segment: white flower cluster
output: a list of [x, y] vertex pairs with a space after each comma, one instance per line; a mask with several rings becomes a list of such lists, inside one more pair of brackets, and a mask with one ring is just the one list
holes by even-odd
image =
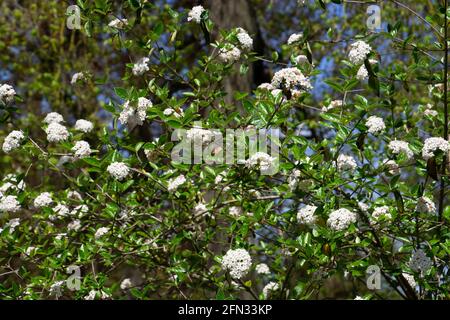
[[34, 202], [34, 206], [37, 208], [46, 207], [52, 204], [53, 200], [51, 194], [48, 192], [44, 192], [35, 198]]
[[58, 123], [54, 122], [53, 122], [49, 124], [45, 130], [47, 135], [47, 140], [50, 142], [59, 142], [67, 140], [69, 136], [69, 133], [66, 127]]
[[315, 224], [317, 220], [317, 218], [314, 214], [317, 209], [317, 207], [315, 206], [307, 205], [299, 210], [298, 209], [297, 215], [297, 219], [300, 224], [311, 226]]
[[179, 175], [181, 176], [178, 176], [169, 180], [168, 183], [168, 190], [169, 192], [173, 192], [177, 190], [179, 186], [180, 186], [186, 182], [186, 179], [184, 175]]
[[304, 76], [300, 70], [296, 68], [285, 68], [276, 72], [273, 77], [271, 84], [276, 88], [282, 88], [283, 86], [287, 89], [291, 90], [297, 89], [306, 90], [310, 90], [313, 88], [308, 77]]
[[263, 289], [263, 296], [266, 298], [268, 298], [272, 292], [279, 290], [279, 284], [275, 282], [269, 282]]
[[70, 210], [66, 205], [59, 203], [52, 209], [57, 215], [57, 216], [64, 217], [68, 216], [70, 211]]
[[138, 100], [137, 107], [134, 107], [131, 101], [126, 101], [123, 107], [123, 109], [119, 116], [119, 120], [123, 125], [127, 125], [131, 128], [133, 128], [137, 125], [142, 126], [146, 118], [146, 113], [148, 109], [152, 107], [152, 102], [144, 97], [140, 97]]
[[336, 108], [338, 107], [342, 107], [343, 105], [343, 101], [341, 100], [332, 100], [328, 106], [323, 106], [322, 108], [322, 112], [326, 112]]
[[398, 140], [394, 140], [389, 143], [388, 147], [394, 155], [395, 154], [399, 155], [398, 154], [402, 153], [409, 159], [413, 158], [414, 155], [412, 151], [409, 147], [409, 145], [407, 142]]
[[81, 227], [81, 221], [77, 219], [72, 221], [67, 225], [67, 230], [71, 231], [75, 231], [75, 232], [79, 230]]
[[127, 177], [130, 173], [130, 169], [127, 164], [126, 164], [122, 162], [112, 162], [107, 168], [108, 173], [114, 178], [120, 181]]
[[351, 224], [356, 222], [357, 220], [357, 215], [353, 212], [345, 208], [342, 208], [335, 211], [331, 212], [327, 221], [327, 225], [332, 229], [336, 231], [341, 231], [347, 229]]
[[201, 127], [195, 127], [186, 131], [186, 138], [189, 140], [194, 141], [198, 140], [203, 142], [201, 143], [206, 143], [212, 141], [214, 136], [214, 131], [200, 128]]
[[109, 228], [107, 227], [102, 227], [98, 229], [97, 230], [94, 235], [95, 239], [99, 239], [100, 238], [109, 232]]
[[262, 152], [256, 152], [256, 153], [250, 156], [246, 161], [246, 166], [249, 167], [259, 167], [262, 171], [266, 171], [271, 169], [274, 164], [276, 160], [276, 158], [272, 157], [266, 153]]
[[422, 249], [418, 249], [413, 252], [408, 264], [411, 269], [416, 272], [423, 273], [427, 272], [432, 266], [433, 264], [432, 260], [430, 259]]
[[275, 88], [272, 84], [268, 83], [263, 83], [257, 87], [259, 88], [257, 89], [261, 90], [270, 91], [273, 96], [275, 97], [282, 93], [282, 90]]
[[92, 131], [93, 129], [93, 123], [87, 120], [81, 119], [80, 119], [76, 121], [75, 126], [74, 125], [75, 130], [80, 131], [84, 133], [88, 133]]
[[188, 14], [188, 15], [187, 21], [193, 21], [196, 23], [200, 23], [201, 21], [201, 17], [203, 13], [206, 10], [200, 5], [193, 7]]
[[0, 101], [1, 101], [6, 104], [12, 102], [16, 94], [15, 90], [14, 89], [11, 85], [6, 84], [2, 84], [1, 86], [0, 84]]
[[350, 45], [350, 49], [348, 57], [349, 57], [350, 62], [357, 65], [363, 63], [367, 56], [372, 50], [371, 46], [365, 42], [361, 40], [358, 40]]
[[120, 287], [123, 290], [125, 290], [133, 287], [133, 285], [130, 278], [127, 278], [125, 279], [121, 282]]
[[224, 63], [231, 63], [235, 62], [239, 60], [241, 56], [241, 50], [231, 44], [226, 44], [224, 47], [219, 49], [219, 52], [218, 59]]
[[449, 151], [450, 149], [450, 145], [448, 141], [442, 138], [438, 137], [432, 137], [425, 140], [424, 145], [422, 151], [422, 157], [426, 160], [430, 159], [430, 158], [434, 157], [436, 151], [440, 150], [445, 153]]
[[381, 217], [383, 217], [387, 219], [391, 219], [392, 217], [389, 211], [389, 207], [387, 206], [381, 206], [375, 208], [372, 214], [372, 217], [376, 220], [377, 220]]
[[418, 199], [415, 210], [416, 211], [420, 213], [429, 213], [433, 214], [436, 213], [436, 208], [435, 204], [430, 198], [423, 196]]
[[82, 141], [77, 141], [75, 145], [72, 149], [72, 152], [74, 152], [74, 156], [79, 159], [90, 156], [90, 155], [92, 152], [92, 151], [88, 142], [81, 140]]
[[194, 208], [194, 215], [200, 215], [207, 212], [208, 210], [205, 204], [203, 203], [198, 203]]
[[62, 115], [56, 112], [51, 112], [47, 114], [43, 121], [44, 123], [48, 124], [55, 123], [59, 123], [59, 124], [64, 122], [64, 119]]
[[80, 81], [84, 81], [87, 80], [87, 77], [85, 73], [83, 72], [79, 72], [75, 73], [72, 77], [71, 82], [72, 85], [75, 84]]
[[143, 74], [149, 70], [149, 68], [148, 64], [150, 60], [148, 57], [144, 57], [140, 59], [133, 65], [132, 71], [133, 75], [138, 76], [142, 75]]
[[424, 114], [423, 112], [424, 116], [436, 117], [438, 114], [438, 112], [432, 108], [434, 107], [429, 103], [425, 106]]
[[295, 57], [294, 60], [297, 65], [302, 66], [300, 65], [305, 65], [309, 64], [309, 61], [306, 55], [299, 55]]
[[16, 212], [20, 210], [20, 204], [18, 201], [16, 196], [12, 195], [7, 195], [9, 196], [0, 197], [0, 211], [9, 212]]
[[23, 180], [19, 181], [17, 180], [17, 176], [13, 174], [7, 174], [3, 180], [5, 182], [0, 188], [0, 193], [2, 192], [6, 192], [11, 189], [11, 190], [18, 191], [23, 191], [25, 188], [25, 183]]
[[261, 263], [257, 265], [256, 264], [255, 270], [257, 273], [258, 274], [264, 275], [268, 275], [270, 274], [270, 270], [266, 263]]
[[184, 116], [184, 114], [183, 110], [179, 109], [181, 110], [178, 112], [171, 108], [166, 108], [163, 112], [164, 115], [167, 116], [173, 116], [177, 118]]
[[251, 51], [253, 48], [253, 40], [249, 35], [246, 30], [242, 28], [238, 28], [238, 30], [237, 37], [239, 42], [242, 49], [246, 51]]
[[240, 279], [246, 275], [251, 267], [252, 263], [252, 259], [248, 252], [244, 249], [229, 249], [222, 259], [222, 266], [225, 270], [229, 271], [232, 278], [236, 279]]
[[121, 29], [125, 28], [128, 24], [128, 20], [126, 19], [121, 19], [117, 18], [113, 20], [107, 25], [112, 28]]
[[384, 166], [388, 169], [389, 174], [393, 175], [397, 175], [400, 174], [400, 168], [398, 164], [393, 160], [384, 160], [383, 165]]
[[375, 135], [379, 134], [385, 130], [386, 128], [386, 126], [382, 118], [375, 116], [370, 116], [367, 120], [365, 124], [368, 128], [368, 132]]
[[2, 146], [2, 150], [6, 153], [8, 153], [12, 151], [13, 150], [18, 148], [25, 137], [22, 131], [14, 130], [6, 137]]
[[361, 65], [357, 72], [356, 77], [357, 80], [363, 81], [367, 79], [369, 75], [367, 68], [366, 69], [365, 65]]
[[288, 39], [287, 44], [290, 45], [294, 44], [298, 42], [303, 38], [303, 34], [301, 33], [295, 33], [291, 35], [290, 36]]
[[234, 217], [238, 218], [239, 217], [243, 214], [243, 209], [241, 207], [237, 206], [233, 206], [229, 208], [229, 214]]
[[356, 169], [357, 168], [357, 164], [353, 157], [344, 154], [340, 154], [337, 159], [337, 169], [340, 171], [352, 171]]

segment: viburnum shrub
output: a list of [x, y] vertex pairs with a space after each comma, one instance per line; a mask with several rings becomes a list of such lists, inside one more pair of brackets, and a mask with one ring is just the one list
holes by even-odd
[[[0, 192], [0, 297], [7, 299], [237, 299], [311, 299], [332, 297], [350, 299], [448, 299], [450, 240], [448, 109], [448, 1], [436, 1], [426, 17], [398, 1], [384, 1], [386, 10], [407, 10], [410, 18], [423, 26], [422, 34], [409, 34], [409, 22], [387, 21], [378, 32], [368, 30], [362, 21], [360, 30], [332, 31], [335, 21], [322, 22], [328, 31], [319, 38], [306, 21], [294, 34], [281, 34], [280, 45], [270, 57], [255, 52], [255, 36], [238, 25], [230, 29], [219, 29], [207, 8], [200, 5], [181, 9], [163, 1], [123, 1], [120, 11], [113, 10], [113, 1], [77, 1], [81, 14], [82, 30], [75, 31], [79, 37], [93, 37], [107, 50], [130, 53], [118, 68], [89, 70], [78, 64], [60, 93], [75, 101], [93, 87], [98, 97], [98, 107], [90, 114], [79, 115], [68, 106], [54, 104], [24, 113], [29, 96], [19, 82], [5, 81], [0, 84], [1, 179]], [[174, 150], [180, 142], [176, 133], [183, 128], [188, 141], [199, 140], [201, 148], [207, 148], [217, 133], [225, 135], [227, 129], [243, 130], [279, 129], [277, 152], [247, 152], [243, 163], [174, 161]], [[247, 92], [227, 90], [226, 81], [248, 73], [253, 63], [263, 63], [271, 79]], [[350, 1], [320, 1], [295, 1], [295, 4], [324, 16], [335, 10], [361, 5]], [[26, 90], [45, 90], [46, 74]], [[207, 153], [216, 155], [225, 151], [220, 146]], [[331, 294], [334, 285], [343, 292]], [[369, 285], [379, 276], [379, 285]], [[269, 175], [262, 172], [276, 166]], [[182, 48], [189, 37], [191, 44]]]

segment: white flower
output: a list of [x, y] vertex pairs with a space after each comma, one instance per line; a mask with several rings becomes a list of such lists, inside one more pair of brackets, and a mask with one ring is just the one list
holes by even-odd
[[206, 10], [200, 5], [193, 7], [188, 14], [187, 22], [188, 21], [193, 21], [197, 23], [200, 23], [201, 21], [201, 17], [203, 13]]
[[24, 190], [26, 186], [24, 181], [23, 180], [19, 181], [17, 180], [17, 176], [13, 174], [9, 174], [2, 180], [6, 182], [0, 187], [0, 192], [6, 192], [11, 189], [15, 191], [22, 191]]
[[54, 122], [51, 122], [46, 129], [47, 139], [50, 142], [59, 142], [67, 140], [69, 136], [69, 133], [66, 127], [58, 123]]
[[326, 112], [333, 109], [338, 107], [342, 107], [343, 105], [343, 101], [341, 100], [334, 100], [330, 102], [330, 104], [326, 107], [325, 105], [322, 109], [323, 112]]
[[169, 180], [168, 183], [168, 190], [169, 192], [173, 192], [177, 190], [179, 186], [185, 183], [186, 181], [186, 179], [184, 175], [179, 175], [181, 176], [178, 176]]
[[432, 267], [433, 263], [432, 261], [426, 254], [422, 249], [418, 249], [413, 252], [408, 264], [411, 269], [416, 272], [423, 273], [425, 273]]
[[78, 231], [81, 227], [81, 221], [77, 219], [72, 221], [67, 225], [67, 229], [69, 230]]
[[357, 168], [357, 164], [353, 157], [344, 154], [340, 154], [337, 159], [337, 167], [339, 171], [346, 171], [350, 170], [352, 171], [356, 169]]
[[128, 25], [128, 20], [126, 19], [121, 19], [117, 18], [113, 20], [108, 24], [109, 27], [118, 29], [122, 29]]
[[383, 216], [384, 217], [387, 219], [391, 219], [392, 217], [389, 211], [389, 207], [387, 206], [383, 206], [379, 207], [376, 207], [373, 212], [372, 215], [372, 217], [376, 220]]
[[402, 273], [403, 276], [408, 283], [411, 287], [412, 289], [416, 289], [415, 288], [417, 285], [416, 280], [415, 282], [414, 276], [406, 273]]
[[94, 235], [96, 239], [98, 239], [103, 236], [107, 233], [109, 232], [109, 228], [105, 227], [102, 227], [100, 228], [96, 231], [95, 235]]
[[341, 231], [347, 229], [351, 224], [356, 222], [357, 220], [357, 215], [353, 212], [345, 208], [341, 208], [331, 213], [327, 221], [327, 225], [332, 229], [336, 231]]
[[436, 213], [436, 207], [434, 202], [430, 199], [427, 197], [423, 196], [419, 198], [416, 205], [415, 211], [422, 213], [432, 213], [432, 214]]
[[12, 195], [10, 195], [0, 198], [0, 211], [11, 212], [16, 212], [20, 210], [20, 204], [17, 199], [17, 197]]
[[353, 299], [356, 300], [366, 300], [360, 296], [357, 296]]
[[71, 82], [72, 85], [77, 83], [79, 81], [83, 81], [87, 79], [86, 75], [82, 72], [77, 72], [79, 73], [75, 73], [72, 77]]
[[164, 115], [166, 116], [170, 116], [172, 115], [176, 117], [176, 118], [180, 118], [180, 117], [184, 116], [184, 114], [182, 110], [179, 112], [178, 112], [171, 108], [166, 108], [163, 112]]
[[92, 131], [93, 129], [93, 123], [87, 120], [81, 119], [80, 119], [76, 121], [75, 126], [75, 130], [80, 131], [84, 133], [88, 133]]
[[133, 75], [138, 76], [142, 75], [143, 74], [149, 70], [149, 68], [148, 64], [150, 60], [148, 57], [143, 57], [135, 63], [132, 69], [132, 71]]
[[186, 133], [186, 138], [189, 140], [197, 141], [198, 140], [202, 141], [202, 143], [206, 143], [211, 141], [212, 140], [213, 140], [214, 135], [214, 131], [210, 130], [203, 129], [198, 127], [196, 127], [189, 129]]
[[127, 278], [125, 279], [121, 282], [120, 287], [123, 290], [125, 290], [133, 287], [133, 285], [130, 278]]
[[43, 122], [47, 124], [56, 123], [60, 123], [64, 122], [63, 116], [60, 114], [56, 112], [51, 112], [47, 114], [43, 121]]
[[248, 252], [244, 249], [229, 249], [222, 259], [222, 265], [223, 269], [229, 271], [232, 278], [236, 279], [240, 279], [246, 275], [251, 267], [252, 263], [252, 260]]
[[81, 140], [82, 141], [77, 141], [74, 147], [71, 149], [74, 154], [76, 158], [81, 158], [88, 157], [91, 153], [92, 151], [88, 142]]
[[48, 192], [44, 192], [35, 198], [34, 202], [34, 206], [37, 208], [46, 207], [50, 205], [53, 201], [50, 193]]
[[234, 217], [238, 218], [239, 217], [243, 214], [243, 209], [241, 207], [237, 206], [233, 206], [229, 208], [229, 214]]
[[363, 81], [367, 79], [369, 75], [367, 70], [365, 66], [366, 65], [361, 65], [361, 66], [358, 70], [356, 77], [358, 80]]
[[0, 101], [1, 101], [6, 104], [7, 103], [12, 102], [16, 94], [16, 93], [14, 89], [11, 85], [6, 84], [2, 84], [1, 86], [0, 84]]
[[389, 143], [388, 148], [390, 149], [393, 154], [398, 154], [402, 153], [405, 154], [408, 159], [411, 159], [414, 155], [412, 151], [409, 147], [409, 144], [406, 142], [398, 140], [394, 140]]
[[256, 153], [250, 156], [245, 162], [247, 167], [259, 167], [262, 171], [266, 171], [271, 169], [274, 164], [276, 160], [276, 158], [272, 157], [266, 153], [264, 152], [256, 152]]
[[425, 107], [424, 114], [426, 116], [435, 117], [439, 114], [438, 113], [437, 111], [432, 109], [433, 107], [429, 102]]
[[382, 118], [375, 116], [370, 116], [367, 120], [365, 124], [368, 128], [368, 132], [375, 135], [380, 133], [384, 131], [386, 128], [386, 126]]
[[291, 45], [299, 41], [303, 38], [303, 34], [301, 33], [295, 33], [291, 35], [290, 36], [288, 39], [287, 44], [290, 45]]
[[362, 212], [366, 213], [368, 211], [369, 207], [367, 204], [361, 201], [358, 202], [358, 207]]
[[256, 265], [255, 269], [258, 274], [266, 275], [270, 274], [270, 270], [266, 263], [261, 263], [257, 265]]
[[273, 87], [280, 88], [283, 86], [290, 90], [298, 88], [304, 90], [310, 90], [313, 88], [308, 77], [304, 76], [300, 70], [296, 68], [285, 68], [276, 72], [273, 77], [271, 83]]
[[385, 160], [383, 164], [388, 170], [388, 172], [392, 175], [396, 175], [400, 174], [400, 168], [398, 164], [393, 160]]
[[95, 299], [98, 292], [95, 290], [91, 290], [88, 295], [84, 297], [84, 300], [93, 300]]
[[81, 201], [82, 199], [82, 197], [80, 193], [76, 191], [72, 190], [69, 190], [67, 194], [67, 198], [72, 199], [73, 199]]
[[[20, 218], [14, 218], [10, 220], [4, 225], [5, 229], [8, 228], [9, 228], [9, 232], [12, 233], [14, 232], [16, 227], [20, 225]], [[1, 207], [1, 203], [0, 206], [0, 211], [2, 210]], [[0, 231], [1, 232], [3, 229], [0, 230]]]
[[263, 289], [263, 294], [265, 298], [268, 298], [271, 293], [275, 291], [279, 290], [279, 284], [275, 282], [269, 282]]
[[76, 215], [82, 216], [87, 213], [89, 212], [89, 207], [87, 205], [83, 204], [84, 205], [79, 205], [74, 208], [70, 213], [71, 216], [78, 216]]
[[349, 54], [348, 56], [350, 61], [354, 64], [359, 64], [363, 63], [367, 56], [372, 50], [371, 46], [365, 42], [361, 40], [359, 40], [350, 45], [350, 49]]
[[20, 145], [22, 141], [25, 137], [22, 131], [14, 130], [5, 138], [2, 148], [5, 153], [8, 153], [15, 149], [17, 149]]
[[229, 44], [224, 47], [219, 49], [219, 54], [218, 56], [219, 60], [225, 63], [231, 63], [235, 62], [239, 60], [241, 55], [241, 50], [240, 50], [236, 47], [233, 45]]
[[54, 212], [59, 216], [64, 217], [68, 215], [70, 211], [68, 207], [66, 205], [62, 204], [57, 204], [53, 209]]
[[449, 151], [450, 149], [450, 145], [448, 141], [442, 138], [438, 137], [432, 137], [425, 140], [424, 145], [422, 151], [422, 157], [426, 160], [430, 159], [430, 158], [434, 157], [436, 151], [440, 150], [445, 153]]
[[299, 210], [298, 209], [297, 217], [298, 223], [306, 225], [311, 226], [315, 224], [317, 220], [317, 218], [314, 214], [317, 208], [316, 206], [307, 205]]
[[123, 109], [119, 116], [119, 120], [123, 125], [127, 125], [131, 128], [133, 128], [137, 125], [142, 126], [146, 118], [146, 114], [148, 109], [152, 106], [152, 102], [146, 98], [140, 97], [138, 100], [137, 107], [134, 107], [130, 101], [126, 101], [123, 107]]
[[262, 90], [266, 90], [271, 91], [275, 89], [272, 85], [271, 83], [263, 83], [259, 85], [258, 88], [258, 89]]
[[306, 55], [299, 55], [294, 58], [296, 64], [298, 65], [302, 65], [309, 64], [309, 61]]
[[237, 37], [239, 42], [241, 46], [244, 50], [249, 51], [253, 49], [253, 40], [249, 35], [246, 30], [245, 30], [242, 28], [238, 28], [238, 32]]
[[112, 162], [107, 168], [108, 173], [114, 178], [118, 180], [122, 180], [127, 177], [130, 173], [130, 169], [127, 164], [126, 164], [122, 162]]
[[200, 215], [207, 212], [208, 210], [205, 204], [201, 203], [198, 203], [194, 208], [194, 215]]

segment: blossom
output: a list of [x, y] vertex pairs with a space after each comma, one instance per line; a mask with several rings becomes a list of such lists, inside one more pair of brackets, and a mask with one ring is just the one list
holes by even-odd
[[20, 204], [18, 201], [16, 196], [12, 195], [8, 195], [1, 198], [0, 199], [0, 211], [11, 212], [16, 212], [20, 210]]
[[297, 65], [302, 65], [309, 64], [309, 61], [306, 55], [299, 55], [295, 57], [294, 60]]
[[69, 230], [78, 231], [81, 227], [81, 221], [77, 219], [72, 221], [67, 225], [67, 229]]
[[132, 71], [133, 75], [138, 76], [142, 75], [143, 74], [149, 70], [149, 68], [148, 64], [150, 60], [148, 57], [144, 57], [140, 59], [133, 65]]
[[123, 107], [123, 109], [119, 116], [119, 120], [123, 125], [127, 125], [131, 128], [133, 128], [137, 125], [143, 125], [147, 115], [147, 110], [152, 106], [152, 102], [144, 97], [140, 97], [137, 103], [137, 107], [133, 106], [131, 101], [126, 101]]
[[232, 278], [236, 279], [240, 279], [245, 276], [248, 272], [252, 264], [252, 260], [248, 252], [244, 249], [229, 249], [222, 259], [222, 266], [225, 270], [229, 271]]
[[327, 225], [332, 229], [336, 231], [341, 231], [347, 229], [351, 224], [356, 222], [357, 220], [357, 215], [353, 212], [345, 208], [342, 208], [335, 211], [331, 212], [327, 221]]
[[0, 101], [4, 102], [2, 103], [7, 103], [12, 102], [16, 94], [15, 90], [14, 89], [11, 85], [6, 84], [2, 84], [1, 86], [0, 84]]
[[207, 212], [208, 210], [205, 204], [201, 203], [198, 203], [194, 208], [194, 215], [200, 215]]
[[425, 140], [424, 145], [422, 151], [422, 157], [426, 160], [430, 159], [430, 158], [434, 157], [436, 151], [440, 150], [445, 153], [449, 151], [450, 149], [450, 145], [448, 141], [442, 138], [438, 137], [432, 137]]
[[107, 168], [108, 173], [114, 178], [118, 180], [122, 180], [127, 177], [130, 173], [130, 169], [127, 164], [126, 164], [122, 162], [112, 162]]
[[366, 300], [360, 296], [356, 296], [353, 300]]
[[93, 129], [93, 123], [87, 120], [81, 119], [80, 119], [76, 121], [75, 126], [75, 130], [80, 131], [84, 133], [88, 133], [92, 131]]
[[22, 180], [18, 181], [17, 176], [13, 174], [9, 174], [2, 180], [6, 182], [0, 187], [0, 192], [6, 192], [11, 189], [15, 191], [23, 191], [25, 188], [25, 182]]
[[365, 203], [361, 201], [358, 201], [358, 207], [361, 211], [365, 213], [369, 210], [369, 206]]
[[229, 214], [234, 217], [238, 218], [239, 217], [243, 214], [243, 209], [241, 207], [237, 206], [233, 206], [229, 208]]
[[315, 206], [307, 205], [299, 210], [298, 209], [297, 216], [297, 221], [301, 224], [307, 225], [311, 226], [315, 224], [317, 220], [317, 218], [314, 214], [317, 209], [317, 207]]
[[37, 208], [46, 207], [50, 205], [53, 201], [50, 193], [48, 192], [44, 192], [35, 198], [34, 202], [34, 206]]
[[57, 204], [53, 209], [54, 212], [59, 216], [64, 217], [68, 215], [70, 211], [68, 207], [66, 205], [62, 204]]
[[266, 275], [270, 274], [270, 270], [266, 263], [261, 263], [257, 265], [256, 265], [255, 269], [258, 274]]
[[354, 64], [359, 64], [363, 63], [367, 56], [372, 50], [371, 46], [365, 42], [361, 40], [358, 40], [350, 45], [350, 50], [348, 56], [350, 61]]
[[273, 166], [276, 159], [275, 157], [272, 157], [266, 153], [262, 152], [256, 152], [256, 153], [250, 156], [246, 161], [246, 166], [249, 167], [255, 167], [259, 166], [259, 167], [262, 171], [266, 171], [271, 169]]
[[366, 124], [367, 128], [368, 126], [368, 132], [375, 135], [380, 133], [384, 131], [386, 128], [386, 126], [382, 118], [375, 116], [371, 116], [367, 119]]
[[357, 164], [353, 157], [344, 154], [340, 154], [337, 159], [337, 167], [339, 171], [343, 171], [354, 170], [357, 168]]
[[79, 81], [83, 81], [87, 79], [87, 76], [82, 72], [78, 72], [73, 75], [71, 79], [71, 83], [72, 85], [77, 83]]
[[195, 141], [200, 140], [204, 143], [211, 142], [209, 141], [213, 140], [214, 135], [214, 131], [210, 130], [203, 129], [198, 127], [195, 127], [188, 130], [187, 130], [186, 134], [186, 138], [189, 140], [193, 140]]
[[128, 20], [126, 19], [121, 19], [117, 18], [113, 20], [108, 24], [109, 27], [118, 29], [122, 29], [128, 25]]
[[71, 216], [78, 216], [76, 215], [82, 216], [87, 213], [89, 212], [89, 207], [87, 205], [83, 204], [84, 205], [79, 205], [74, 208], [70, 213]]
[[185, 183], [186, 181], [186, 179], [184, 175], [180, 175], [168, 181], [168, 190], [169, 192], [173, 192], [177, 190], [179, 186]]
[[91, 290], [88, 295], [83, 298], [85, 300], [95, 300], [98, 295], [100, 295], [101, 299], [107, 299], [111, 297], [105, 292], [101, 290], [99, 291], [95, 290]]
[[253, 40], [249, 35], [246, 30], [245, 30], [242, 28], [238, 28], [238, 32], [237, 37], [240, 44], [240, 45], [244, 50], [249, 51], [253, 49]]
[[60, 123], [64, 122], [63, 116], [60, 114], [56, 112], [51, 112], [47, 114], [43, 121], [43, 122], [47, 124], [56, 123]]
[[413, 252], [408, 264], [411, 269], [416, 272], [423, 273], [421, 272], [426, 272], [432, 267], [433, 263], [432, 261], [426, 254], [422, 249], [418, 249]]
[[268, 298], [271, 293], [275, 291], [279, 290], [279, 284], [275, 282], [269, 282], [263, 289], [263, 294], [265, 298]]
[[332, 100], [329, 105], [322, 108], [322, 112], [326, 112], [333, 109], [338, 107], [342, 107], [343, 105], [343, 101], [341, 100]]
[[419, 198], [416, 205], [415, 211], [422, 213], [436, 213], [436, 207], [434, 202], [429, 198], [425, 196], [423, 196]]
[[393, 160], [385, 160], [383, 164], [388, 170], [388, 172], [392, 175], [396, 175], [400, 174], [400, 168], [398, 164]]
[[125, 290], [133, 287], [133, 285], [130, 278], [127, 278], [125, 279], [121, 282], [120, 287], [123, 290]]
[[300, 70], [296, 68], [285, 68], [276, 72], [273, 77], [271, 83], [273, 87], [280, 88], [283, 86], [290, 90], [294, 89], [298, 87], [298, 88], [306, 90], [310, 90], [313, 88], [308, 77], [304, 76]]
[[295, 33], [291, 35], [290, 36], [288, 39], [287, 44], [290, 45], [291, 45], [299, 41], [303, 38], [303, 33]]
[[391, 151], [393, 154], [397, 154], [397, 155], [401, 153], [406, 155], [405, 156], [409, 159], [411, 159], [414, 155], [412, 151], [409, 147], [409, 144], [406, 142], [398, 140], [394, 140], [389, 143], [388, 147]]
[[92, 151], [88, 142], [81, 140], [82, 141], [77, 141], [74, 147], [71, 149], [74, 154], [76, 158], [80, 158], [88, 157], [91, 153]]
[[81, 201], [82, 199], [82, 197], [80, 193], [74, 190], [70, 190], [69, 192], [68, 190], [67, 197], [69, 199], [73, 199]]
[[235, 62], [239, 60], [241, 55], [241, 50], [240, 50], [236, 47], [233, 45], [229, 44], [224, 47], [219, 49], [219, 53], [218, 57], [222, 62], [227, 63], [231, 63]]
[[68, 139], [69, 135], [69, 133], [66, 127], [58, 123], [54, 122], [51, 122], [46, 129], [47, 139], [50, 142], [60, 142]]
[[164, 115], [166, 116], [170, 116], [172, 115], [176, 117], [176, 118], [180, 118], [180, 117], [184, 116], [183, 110], [181, 110], [178, 112], [171, 108], [166, 108], [163, 112]]
[[188, 14], [187, 22], [188, 21], [193, 21], [196, 23], [200, 23], [201, 21], [201, 17], [203, 13], [205, 10], [203, 6], [199, 5], [193, 7]]
[[107, 233], [109, 232], [109, 228], [107, 227], [102, 227], [98, 229], [97, 230], [95, 233], [94, 237], [97, 239], [98, 239], [103, 236]]
[[[6, 228], [4, 229], [9, 228], [9, 232], [12, 233], [14, 232], [16, 227], [20, 225], [20, 218], [12, 218], [14, 219], [10, 219], [4, 226]], [[0, 233], [4, 230], [0, 228]], [[1, 207], [1, 203], [0, 206], [0, 211], [2, 210]]]
[[375, 208], [372, 214], [372, 217], [376, 220], [383, 216], [384, 217], [387, 219], [391, 219], [392, 217], [389, 211], [389, 207], [387, 206], [381, 206]]
[[358, 80], [363, 81], [367, 79], [369, 75], [367, 70], [365, 66], [366, 65], [360, 65], [362, 66], [358, 69], [356, 77]]
[[20, 145], [22, 141], [25, 137], [22, 131], [15, 130], [8, 134], [8, 135], [5, 139], [2, 148], [5, 153], [8, 153], [15, 149], [17, 149]]

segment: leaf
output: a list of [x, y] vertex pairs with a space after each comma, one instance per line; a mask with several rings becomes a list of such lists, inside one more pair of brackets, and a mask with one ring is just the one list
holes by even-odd
[[404, 203], [401, 194], [398, 190], [394, 190], [393, 192], [396, 200], [397, 205], [397, 209], [400, 215], [404, 213]]
[[378, 77], [374, 73], [370, 63], [367, 58], [366, 60], [365, 58], [364, 64], [368, 72], [369, 76], [369, 87], [372, 88], [372, 89], [379, 98], [380, 95], [380, 85]]

